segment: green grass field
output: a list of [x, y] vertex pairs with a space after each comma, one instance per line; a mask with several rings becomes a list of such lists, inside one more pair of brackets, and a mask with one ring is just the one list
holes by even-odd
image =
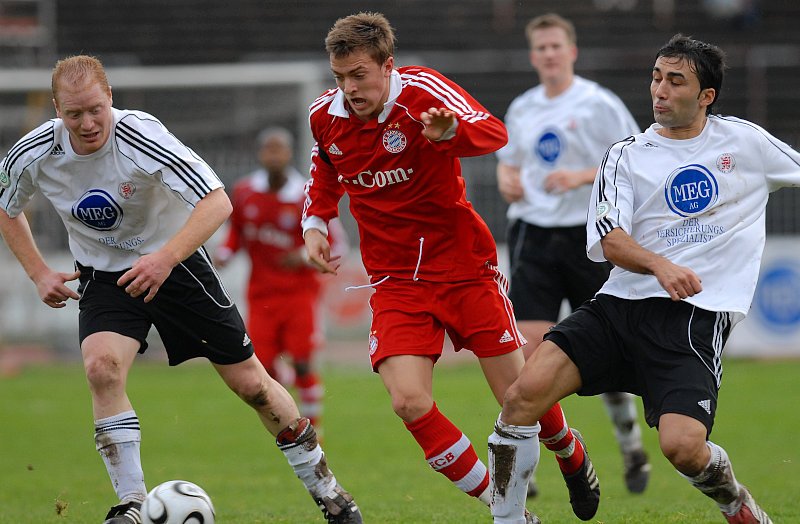
[[[188, 479], [204, 487], [215, 502], [218, 523], [234, 524], [323, 522], [320, 514], [251, 410], [226, 389], [210, 366], [190, 364], [171, 369], [162, 363], [142, 362], [134, 366], [128, 386], [143, 427], [142, 455], [148, 487], [169, 479]], [[27, 368], [17, 376], [0, 378], [0, 524], [99, 523], [115, 498], [92, 439], [93, 429], [88, 390], [79, 363]], [[326, 368], [327, 396], [324, 445], [332, 468], [341, 482], [356, 496], [367, 523], [490, 523], [489, 511], [428, 468], [418, 447], [391, 410], [387, 396], [376, 374], [340, 367]], [[732, 458], [738, 478], [748, 486], [776, 523], [800, 522], [800, 452], [795, 444], [800, 425], [795, 406], [800, 362], [755, 362], [727, 361], [714, 440], [724, 446]], [[688, 485], [659, 454], [655, 430], [645, 430], [645, 442], [653, 463], [651, 484], [643, 496], [627, 494], [621, 479], [621, 461], [603, 405], [598, 398], [570, 398], [563, 404], [569, 421], [583, 432], [602, 484], [602, 503], [593, 523], [722, 523], [714, 504]], [[499, 412], [475, 364], [439, 365], [435, 385], [439, 407], [471, 438], [481, 456], [486, 455], [486, 439]], [[571, 513], [564, 485], [551, 454], [543, 449], [538, 476], [541, 494], [529, 507], [548, 524], [580, 522]]]

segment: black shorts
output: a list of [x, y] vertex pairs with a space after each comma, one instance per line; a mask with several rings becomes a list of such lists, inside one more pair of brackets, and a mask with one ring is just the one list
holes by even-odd
[[96, 332], [109, 331], [127, 336], [140, 342], [140, 354], [147, 349], [146, 338], [151, 326], [155, 326], [165, 346], [170, 366], [192, 358], [204, 357], [217, 364], [234, 364], [245, 360], [253, 354], [253, 348], [238, 310], [222, 284], [205, 251], [201, 249], [176, 266], [160, 288], [154, 299], [148, 303], [143, 302], [146, 294], [133, 298], [115, 283], [126, 271], [103, 272], [78, 264], [80, 272], [79, 335], [81, 343], [88, 336]]
[[686, 302], [675, 302], [666, 298], [650, 298], [639, 300], [628, 300], [600, 294], [555, 326], [545, 337], [560, 347], [578, 367], [583, 383], [578, 395], [594, 395], [607, 392], [625, 391], [642, 396], [646, 421], [652, 427], [657, 427], [660, 416], [666, 413], [682, 414], [698, 420], [706, 426], [709, 436], [713, 426], [722, 374], [721, 354], [731, 328], [731, 313], [705, 311]]
[[610, 263], [597, 263], [590, 260], [586, 253], [586, 231], [584, 226], [570, 227], [544, 228], [518, 220], [509, 229], [508, 240], [510, 263], [510, 298], [513, 304], [517, 320], [541, 320], [556, 323], [562, 303], [567, 298], [572, 311], [594, 296], [607, 279], [611, 268]]

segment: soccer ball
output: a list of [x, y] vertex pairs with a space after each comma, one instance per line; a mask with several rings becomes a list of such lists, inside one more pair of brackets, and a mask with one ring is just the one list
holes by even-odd
[[191, 482], [180, 480], [171, 480], [158, 485], [149, 492], [141, 508], [142, 524], [215, 524], [215, 511], [210, 498], [204, 490]]

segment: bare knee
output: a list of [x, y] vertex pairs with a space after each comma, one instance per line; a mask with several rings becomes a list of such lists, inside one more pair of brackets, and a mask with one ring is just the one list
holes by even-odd
[[502, 415], [502, 420], [508, 424], [519, 425], [534, 425], [550, 406], [547, 405], [545, 388], [529, 383], [525, 385], [518, 380], [509, 387], [504, 397]]
[[431, 410], [433, 403], [432, 399], [426, 395], [412, 392], [397, 392], [392, 395], [392, 407], [394, 412], [407, 423], [413, 422], [423, 416]]
[[124, 388], [125, 382], [125, 373], [124, 366], [120, 359], [110, 353], [96, 351], [94, 352], [86, 353], [84, 357], [84, 366], [87, 380], [92, 391], [99, 392]]
[[231, 388], [242, 400], [255, 409], [259, 410], [269, 405], [270, 381], [273, 381], [268, 376], [264, 376], [254, 373], [238, 377], [235, 383], [231, 384]]
[[[706, 442], [706, 431], [704, 426], [698, 421], [684, 417], [692, 422], [688, 424], [684, 423], [676, 425], [665, 425], [663, 416], [659, 426], [659, 443], [663, 454], [678, 471], [686, 475], [693, 476], [698, 474], [704, 470], [708, 462], [710, 454]], [[681, 415], [671, 415], [676, 418]]]

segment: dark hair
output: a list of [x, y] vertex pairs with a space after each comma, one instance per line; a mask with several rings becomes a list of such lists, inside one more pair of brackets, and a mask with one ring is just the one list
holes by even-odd
[[326, 51], [331, 55], [337, 58], [343, 58], [357, 50], [364, 50], [381, 65], [390, 57], [394, 55], [395, 36], [393, 29], [383, 14], [372, 12], [361, 12], [337, 20], [329, 32], [325, 40]]
[[690, 68], [695, 74], [698, 79], [701, 89], [712, 88], [716, 91], [714, 99], [706, 108], [706, 114], [710, 114], [713, 106], [718, 100], [720, 95], [726, 67], [725, 58], [725, 53], [717, 46], [700, 41], [677, 33], [656, 53], [656, 60], [660, 57], [676, 58], [688, 61]]

